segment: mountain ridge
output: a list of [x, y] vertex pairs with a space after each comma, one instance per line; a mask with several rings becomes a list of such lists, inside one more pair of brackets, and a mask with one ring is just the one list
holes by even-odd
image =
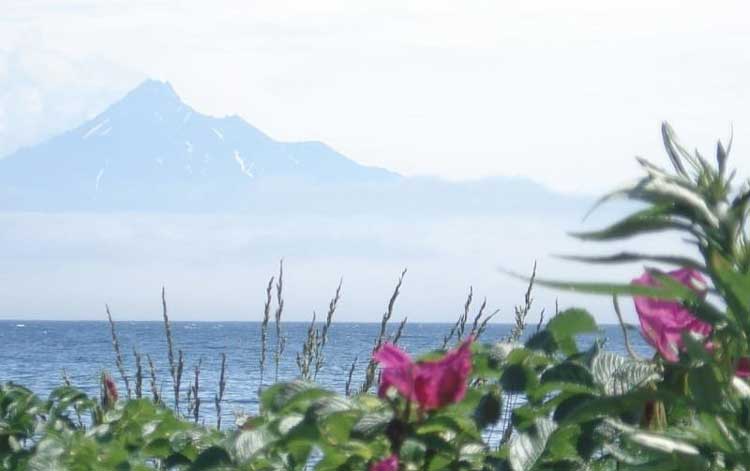
[[34, 146], [23, 148], [0, 160], [0, 209], [57, 211], [64, 210], [153, 210], [186, 211], [259, 210], [317, 210], [338, 208], [384, 210], [432, 210], [433, 205], [466, 209], [477, 205], [498, 208], [496, 199], [539, 199], [559, 205], [560, 200], [551, 190], [529, 179], [509, 177], [490, 177], [474, 181], [452, 183], [431, 177], [405, 177], [386, 169], [358, 164], [321, 141], [279, 142], [237, 115], [214, 117], [200, 113], [182, 100], [169, 82], [146, 80], [90, 120]]

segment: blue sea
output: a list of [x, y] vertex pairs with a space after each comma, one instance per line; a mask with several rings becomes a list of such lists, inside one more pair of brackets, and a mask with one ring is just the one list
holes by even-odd
[[[109, 371], [118, 383], [121, 396], [125, 395], [125, 389], [116, 369], [109, 323], [96, 321], [0, 321], [0, 382], [13, 381], [27, 386], [42, 397], [61, 384], [64, 370], [73, 384], [93, 396], [99, 395], [99, 378], [103, 369]], [[201, 360], [200, 384], [201, 414], [208, 425], [215, 420], [213, 399], [218, 387], [221, 353], [226, 353], [228, 373], [223, 411], [224, 423], [233, 423], [235, 415], [257, 411], [257, 393], [260, 386], [260, 322], [172, 322], [175, 356], [180, 348], [185, 354], [181, 406], [185, 405], [188, 385], [192, 384], [195, 365]], [[325, 352], [325, 363], [317, 382], [343, 393], [350, 366], [356, 360], [352, 386], [358, 389], [364, 377], [364, 371], [380, 326], [376, 323], [333, 323]], [[167, 356], [167, 346], [163, 322], [117, 322], [116, 327], [127, 372], [132, 379], [135, 371], [134, 348], [143, 356], [144, 379], [143, 394], [148, 397], [150, 388], [146, 355], [150, 356], [156, 366], [158, 385], [166, 402], [171, 405], [173, 396]], [[407, 324], [399, 344], [413, 355], [441, 347], [444, 335], [452, 328], [450, 324], [427, 323], [423, 324]], [[299, 376], [295, 359], [307, 335], [308, 323], [282, 323], [282, 333], [287, 338], [285, 351], [280, 363], [278, 380], [290, 380]], [[606, 348], [624, 354], [625, 350], [620, 327], [616, 325], [601, 326], [599, 337], [606, 339]], [[273, 353], [275, 343], [274, 326], [272, 321], [269, 325], [268, 350], [264, 382], [266, 386], [275, 380]], [[483, 342], [499, 341], [512, 329], [509, 324], [491, 324], [481, 338]], [[654, 353], [635, 330], [630, 335], [631, 343], [637, 352], [645, 356]], [[589, 344], [594, 337], [586, 337], [580, 341]]]

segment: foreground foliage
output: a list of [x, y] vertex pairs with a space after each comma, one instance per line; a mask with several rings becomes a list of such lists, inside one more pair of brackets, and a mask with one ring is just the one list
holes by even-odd
[[[608, 352], [592, 316], [583, 309], [563, 310], [528, 335], [478, 342], [471, 335], [452, 350], [444, 348], [415, 359], [391, 343], [378, 341], [368, 373], [380, 364], [379, 394], [340, 395], [303, 380], [273, 384], [262, 391], [258, 416], [238, 418], [235, 429], [220, 432], [187, 420], [164, 405], [160, 398], [118, 400], [115, 383], [104, 374], [101, 399], [93, 399], [71, 386], [58, 387], [45, 402], [23, 387], [11, 383], [0, 386], [0, 468], [7, 469], [52, 470], [158, 469], [337, 470], [651, 470], [750, 469], [750, 346], [750, 251], [745, 224], [750, 200], [748, 185], [736, 188], [726, 165], [729, 149], [718, 143], [715, 166], [698, 154], [685, 151], [666, 124], [662, 132], [673, 172], [639, 159], [647, 175], [638, 182], [603, 199], [622, 196], [645, 203], [643, 208], [604, 230], [576, 235], [585, 240], [610, 241], [661, 231], [675, 231], [684, 235], [698, 256], [625, 252], [606, 257], [570, 257], [590, 263], [643, 262], [676, 267], [671, 271], [650, 267], [631, 283], [579, 283], [540, 281], [549, 286], [612, 296], [619, 315], [618, 296], [633, 296], [644, 337], [657, 351], [652, 359]], [[320, 363], [299, 358], [303, 378], [314, 378]], [[310, 352], [325, 345], [327, 326], [320, 335], [311, 329]], [[272, 288], [269, 282], [266, 321]], [[332, 300], [328, 323], [336, 305]]]

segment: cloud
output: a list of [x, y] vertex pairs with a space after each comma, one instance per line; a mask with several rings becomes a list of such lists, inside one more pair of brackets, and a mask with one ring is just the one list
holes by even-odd
[[35, 144], [55, 134], [72, 128], [101, 111], [139, 81], [140, 76], [105, 60], [92, 58], [78, 59], [47, 50], [22, 49], [0, 50], [0, 158], [10, 154], [20, 147]]

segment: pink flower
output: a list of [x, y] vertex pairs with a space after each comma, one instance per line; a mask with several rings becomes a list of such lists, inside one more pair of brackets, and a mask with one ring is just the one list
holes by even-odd
[[750, 377], [750, 357], [744, 357], [737, 360], [735, 367], [735, 376], [739, 377], [744, 379]]
[[446, 354], [441, 360], [429, 362], [418, 363], [414, 384], [417, 400], [423, 409], [427, 410], [440, 408], [445, 405], [461, 401], [465, 395], [467, 388], [467, 380], [471, 371], [471, 344], [473, 339], [469, 338], [456, 349]]
[[103, 395], [102, 402], [105, 407], [111, 407], [117, 402], [118, 398], [118, 394], [116, 385], [114, 381], [110, 375], [104, 372], [102, 375]]
[[397, 455], [394, 454], [374, 464], [368, 469], [371, 471], [398, 471], [399, 461]]
[[387, 344], [382, 347], [374, 354], [374, 358], [383, 368], [378, 394], [383, 397], [392, 386], [406, 399], [417, 402], [423, 410], [430, 410], [437, 409], [449, 404], [461, 401], [465, 395], [467, 388], [467, 382], [471, 369], [471, 345], [474, 339], [470, 337], [466, 340], [456, 349], [449, 352], [440, 360], [419, 362], [414, 363], [407, 354], [393, 345]]
[[409, 355], [394, 345], [387, 343], [377, 350], [373, 355], [373, 359], [381, 365], [382, 369], [381, 379], [378, 391], [379, 397], [384, 397], [389, 388], [393, 387], [405, 398], [412, 400], [417, 400], [414, 391], [414, 385], [415, 365]]
[[[679, 352], [682, 347], [682, 333], [686, 331], [695, 333], [705, 338], [710, 334], [712, 329], [711, 325], [696, 318], [679, 302], [639, 296], [634, 296], [634, 302], [639, 318], [643, 335], [650, 344], [657, 349], [664, 359], [670, 362], [678, 362]], [[687, 267], [667, 273], [667, 275], [700, 294], [705, 296], [706, 284], [704, 279], [698, 271]], [[645, 286], [657, 287], [660, 283], [647, 271], [641, 278], [634, 279], [632, 283]]]

